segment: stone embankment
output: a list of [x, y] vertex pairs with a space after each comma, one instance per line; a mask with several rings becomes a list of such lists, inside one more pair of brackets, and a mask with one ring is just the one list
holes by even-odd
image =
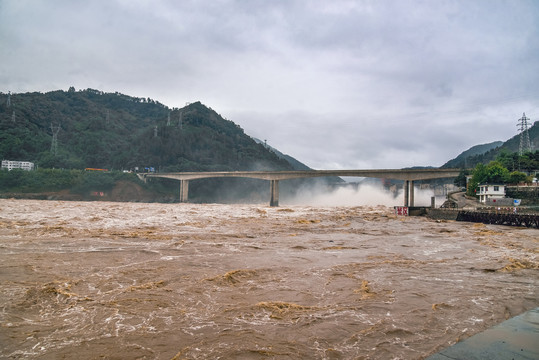
[[459, 211], [455, 209], [450, 209], [428, 208], [427, 211], [427, 217], [437, 220], [457, 220], [457, 218]]

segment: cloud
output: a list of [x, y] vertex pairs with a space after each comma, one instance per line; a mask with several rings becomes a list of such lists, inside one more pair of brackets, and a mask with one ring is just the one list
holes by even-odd
[[0, 92], [48, 91], [71, 86], [121, 92], [138, 97], [151, 97], [171, 107], [181, 107], [188, 101], [201, 101], [244, 128], [250, 134], [316, 168], [383, 168], [419, 165], [439, 165], [475, 144], [507, 139], [516, 134], [516, 121], [523, 111], [534, 120], [538, 119], [539, 73], [539, 4], [534, 1], [444, 1], [430, 2], [406, 0], [268, 1], [178, 1], [112, 0], [80, 1], [0, 0], [0, 46], [3, 56], [0, 66]]

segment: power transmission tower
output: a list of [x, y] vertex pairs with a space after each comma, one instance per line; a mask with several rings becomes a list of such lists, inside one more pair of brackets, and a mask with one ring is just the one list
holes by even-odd
[[157, 138], [158, 136], [158, 129], [157, 124], [154, 128], [154, 138]]
[[8, 108], [11, 106], [11, 94], [12, 93], [8, 92], [8, 95], [6, 104]]
[[531, 152], [531, 146], [528, 131], [528, 122], [530, 119], [525, 116], [524, 112], [523, 115], [518, 121], [517, 127], [519, 127], [520, 133], [520, 138], [519, 155], [521, 156], [526, 152]]
[[54, 126], [51, 122], [51, 129], [53, 137], [52, 138], [51, 148], [51, 152], [55, 157], [57, 154], [57, 149], [58, 143], [57, 136], [60, 129], [60, 125]]

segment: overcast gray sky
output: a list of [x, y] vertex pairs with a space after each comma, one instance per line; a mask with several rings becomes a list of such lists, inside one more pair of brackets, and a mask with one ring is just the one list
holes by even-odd
[[340, 0], [242, 0], [186, 1], [180, 0], [0, 0], [0, 91], [24, 92], [95, 88], [99, 90], [155, 99], [170, 107], [183, 107], [186, 102], [200, 101], [239, 125], [249, 134], [317, 169], [394, 168], [423, 165], [439, 166], [473, 145], [508, 139], [517, 134], [517, 121], [524, 111], [532, 122], [539, 119], [539, 0], [484, 1]]

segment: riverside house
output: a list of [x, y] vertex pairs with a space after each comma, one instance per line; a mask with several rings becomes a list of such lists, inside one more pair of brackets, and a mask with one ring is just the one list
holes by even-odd
[[505, 185], [501, 184], [479, 184], [479, 191], [477, 195], [479, 196], [479, 201], [482, 203], [492, 202], [496, 203], [496, 200], [500, 200], [505, 198]]

